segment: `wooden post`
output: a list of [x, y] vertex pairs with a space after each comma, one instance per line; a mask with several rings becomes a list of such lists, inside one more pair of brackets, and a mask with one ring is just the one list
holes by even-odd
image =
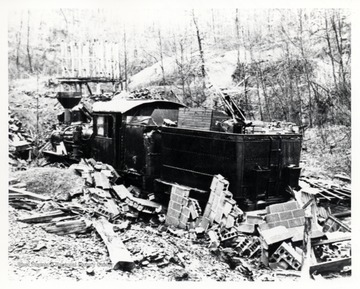
[[308, 206], [305, 210], [305, 223], [304, 227], [303, 248], [302, 261], [301, 274], [302, 278], [306, 279], [310, 279], [311, 251], [311, 239], [312, 221], [311, 206]]

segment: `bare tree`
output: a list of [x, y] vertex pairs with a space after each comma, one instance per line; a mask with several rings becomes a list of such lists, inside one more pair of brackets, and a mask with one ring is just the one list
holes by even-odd
[[21, 35], [23, 23], [22, 11], [21, 13], [20, 16], [20, 25], [18, 30], [16, 34], [17, 36], [17, 40], [16, 57], [16, 65], [18, 74], [19, 76], [20, 70], [20, 53], [21, 39], [22, 35]]
[[127, 85], [128, 79], [128, 65], [127, 48], [127, 41], [126, 30], [124, 26], [123, 37], [124, 55], [124, 70], [125, 90], [129, 89], [128, 88], [128, 83]]
[[205, 79], [206, 75], [205, 64], [204, 53], [202, 45], [202, 40], [198, 24], [196, 17], [194, 13], [194, 10], [192, 10], [192, 17], [193, 21], [196, 31], [197, 38], [199, 50], [201, 63], [201, 73], [203, 78]]
[[32, 60], [30, 52], [30, 21], [30, 10], [28, 10], [27, 25], [27, 47], [26, 45], [28, 59], [29, 65], [29, 69], [30, 73], [33, 73]]
[[165, 71], [164, 68], [163, 53], [162, 38], [160, 28], [158, 30], [159, 49], [160, 63], [160, 65], [162, 73], [162, 84], [165, 85], [166, 85]]

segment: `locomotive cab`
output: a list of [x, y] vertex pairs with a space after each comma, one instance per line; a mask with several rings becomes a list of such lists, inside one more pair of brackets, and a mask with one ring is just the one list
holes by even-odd
[[91, 146], [91, 154], [97, 160], [110, 164], [130, 182], [144, 189], [151, 187], [154, 179], [160, 176], [160, 162], [161, 138], [157, 128], [163, 125], [166, 120], [176, 123], [178, 116], [178, 108], [183, 106], [182, 104], [164, 100], [151, 100], [122, 99], [105, 102], [98, 102], [93, 104], [93, 127], [94, 133]]

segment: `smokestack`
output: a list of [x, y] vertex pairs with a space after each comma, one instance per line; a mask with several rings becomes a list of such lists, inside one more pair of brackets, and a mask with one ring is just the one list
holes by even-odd
[[81, 98], [81, 92], [58, 92], [57, 97], [58, 100], [63, 107], [64, 109], [64, 120], [65, 124], [70, 124], [71, 122], [71, 114], [70, 110], [74, 107], [80, 102]]

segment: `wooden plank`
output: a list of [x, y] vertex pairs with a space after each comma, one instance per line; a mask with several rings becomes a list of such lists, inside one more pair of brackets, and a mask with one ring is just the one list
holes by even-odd
[[46, 196], [44, 196], [34, 193], [21, 189], [16, 188], [12, 187], [9, 187], [9, 193], [14, 194], [16, 194], [24, 196], [25, 198], [38, 200], [42, 201], [46, 201], [51, 200], [51, 198]]
[[126, 248], [119, 235], [114, 232], [113, 227], [105, 218], [101, 217], [97, 220], [93, 220], [93, 224], [96, 230], [99, 234], [107, 247], [109, 254], [110, 259], [112, 263], [113, 269], [129, 270], [133, 269], [134, 265], [133, 259], [130, 253]]
[[351, 264], [351, 257], [347, 258], [320, 263], [310, 266], [310, 272], [311, 274], [315, 272], [319, 273], [324, 272], [328, 272], [332, 271], [334, 272], [338, 272], [342, 270], [344, 266], [350, 266]]
[[346, 236], [344, 237], [343, 237], [332, 239], [320, 241], [316, 242], [312, 244], [313, 247], [323, 245], [335, 243], [347, 241], [350, 241], [351, 240], [351, 236]]
[[35, 215], [28, 217], [20, 219], [18, 219], [19, 221], [27, 223], [44, 223], [49, 222], [53, 219], [57, 217], [64, 216], [68, 214], [60, 210], [55, 210], [57, 211], [48, 212], [43, 214]]
[[329, 215], [328, 219], [329, 218], [333, 221], [335, 222], [343, 228], [348, 231], [351, 232], [351, 228], [347, 226], [347, 225], [336, 218], [334, 216], [330, 215]]
[[351, 198], [351, 194], [340, 191], [336, 189], [329, 189], [332, 191], [345, 197], [350, 198]]

